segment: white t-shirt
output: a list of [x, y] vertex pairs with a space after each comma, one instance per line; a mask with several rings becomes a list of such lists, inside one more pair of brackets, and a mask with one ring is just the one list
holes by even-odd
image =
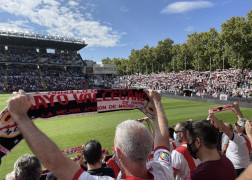
[[245, 136], [248, 140], [248, 138], [246, 135], [240, 136], [238, 134], [234, 133], [234, 137], [233, 140], [229, 140], [229, 145], [226, 152], [226, 157], [230, 159], [230, 160], [233, 164], [235, 168], [236, 169], [247, 168], [247, 167], [250, 163], [250, 159], [249, 155], [250, 153], [246, 144], [246, 141], [243, 136]]
[[198, 159], [194, 159], [189, 153], [187, 149], [187, 145], [186, 143], [182, 143], [181, 146], [172, 151], [171, 155], [172, 159], [172, 166], [174, 171], [178, 171], [177, 175], [175, 179], [178, 180], [184, 180], [184, 179], [189, 172], [194, 169], [200, 164], [200, 160]]
[[229, 143], [229, 139], [230, 140], [228, 136], [224, 133], [222, 135], [222, 143], [221, 141], [222, 144], [221, 149], [223, 149], [224, 145]]
[[[171, 156], [169, 151], [170, 150], [165, 147], [157, 147], [154, 151], [154, 157], [153, 161], [147, 163], [146, 166], [149, 171], [153, 176], [153, 180], [173, 180], [173, 171], [171, 165]], [[88, 173], [81, 169], [75, 174], [73, 180], [114, 180], [117, 178], [113, 178], [108, 176], [97, 176], [91, 175]], [[117, 180], [130, 179], [132, 180], [135, 179], [135, 178], [131, 176], [123, 176]], [[142, 180], [139, 178], [137, 178], [137, 180]]]

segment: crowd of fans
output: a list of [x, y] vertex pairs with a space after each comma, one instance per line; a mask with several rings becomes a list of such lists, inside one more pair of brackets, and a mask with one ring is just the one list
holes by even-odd
[[[80, 66], [84, 62], [79, 54], [71, 54], [62, 52], [50, 53], [40, 53], [35, 49], [29, 49], [14, 47], [9, 47], [7, 51], [4, 47], [1, 47], [0, 52], [0, 61], [11, 62], [12, 64], [6, 65], [6, 63], [0, 64], [0, 69], [1, 73], [0, 78], [0, 90], [8, 92], [21, 88], [27, 91], [64, 90], [96, 88], [147, 88], [166, 91], [165, 92], [184, 95], [184, 90], [189, 90], [191, 91], [190, 95], [203, 97], [218, 98], [222, 94], [232, 97], [252, 98], [252, 71], [247, 69], [243, 70], [231, 68], [227, 70], [206, 71], [200, 72], [192, 70], [182, 71], [178, 73], [174, 72], [143, 75], [142, 74], [118, 77], [103, 75], [98, 75], [88, 76], [82, 72]], [[19, 63], [31, 63], [25, 67], [24, 67]]]
[[6, 67], [7, 73], [7, 91], [15, 91], [18, 89], [24, 89], [27, 91], [38, 91], [42, 89], [43, 89], [43, 87], [39, 73], [39, 70], [35, 67], [37, 66], [18, 66], [12, 65]]
[[[69, 67], [65, 68], [64, 66], [51, 66], [39, 65], [41, 66], [33, 65], [19, 65], [21, 64], [13, 65], [15, 64], [8, 65], [0, 64], [0, 90], [8, 92], [16, 91], [19, 89], [23, 89], [27, 91], [49, 91], [83, 89], [88, 89], [92, 88], [105, 89], [112, 88], [113, 83], [117, 78], [112, 76], [102, 75], [92, 76], [88, 77], [82, 72], [80, 68], [76, 67]], [[6, 88], [4, 83], [5, 79], [7, 83]]]
[[[23, 63], [42, 64], [46, 64], [67, 65], [72, 65], [79, 66], [83, 65], [83, 61], [80, 55], [81, 54], [73, 54], [61, 52], [59, 53], [46, 53], [38, 52], [37, 49], [28, 48], [8, 47], [8, 50], [5, 49], [5, 47], [1, 47], [0, 52], [0, 62], [2, 61], [14, 63]], [[6, 57], [4, 56], [7, 55]]]
[[10, 47], [8, 50], [8, 54], [7, 59], [8, 62], [25, 63], [37, 63], [38, 61], [38, 52], [37, 54], [36, 49], [26, 49]]
[[0, 91], [5, 92], [11, 92], [16, 91], [19, 89], [23, 89], [27, 91], [52, 91], [81, 89], [100, 88], [105, 88], [107, 89], [112, 87], [113, 81], [114, 79], [109, 76], [104, 75], [87, 77], [87, 75], [82, 72], [84, 62], [79, 54], [73, 54], [61, 52], [51, 53], [46, 53], [38, 52], [37, 49], [26, 48], [10, 47], [6, 50], [5, 47], [1, 47], [0, 52], [0, 62], [3, 61], [0, 65]]
[[[172, 127], [168, 127], [168, 122], [161, 103], [161, 96], [156, 90], [149, 90], [145, 92], [154, 106], [155, 118], [153, 119], [154, 125], [153, 129], [149, 118], [145, 118], [136, 120], [128, 120], [121, 123], [116, 127], [113, 151], [113, 156], [106, 159], [102, 150], [101, 144], [97, 140], [92, 140], [83, 145], [81, 153], [77, 158], [70, 159], [62, 154], [62, 153], [52, 141], [36, 127], [26, 114], [31, 105], [24, 91], [20, 91], [8, 100], [7, 103], [10, 114], [17, 123], [19, 128], [35, 156], [25, 155], [19, 158], [14, 166], [14, 171], [6, 175], [6, 180], [22, 179], [41, 180], [46, 178], [59, 179], [84, 179], [89, 180], [98, 179], [103, 180], [122, 179], [126, 179], [187, 180], [221, 180], [225, 179], [232, 180], [236, 179], [241, 180], [247, 180], [251, 179], [252, 169], [249, 158], [251, 152], [252, 130], [252, 120], [248, 120], [244, 118], [238, 103], [233, 103], [233, 109], [239, 120], [233, 126], [229, 124], [225, 124], [215, 116], [213, 109], [209, 109], [209, 119], [202, 120], [181, 122]], [[45, 167], [52, 171], [45, 176], [41, 176], [41, 165], [39, 159]], [[149, 130], [142, 124], [147, 121], [147, 126]], [[23, 105], [21, 109], [17, 108], [21, 104]], [[222, 143], [227, 146], [221, 146]], [[224, 147], [228, 148], [223, 151]]]
[[0, 48], [0, 61], [4, 61], [4, 48]]
[[200, 72], [192, 70], [182, 71], [178, 73], [174, 72], [168, 73], [161, 73], [157, 74], [153, 73], [148, 75], [143, 75], [141, 74], [137, 75], [125, 76], [118, 78], [113, 87], [116, 88], [134, 87], [137, 88], [148, 88], [173, 92], [177, 94], [183, 94], [183, 90], [191, 90], [194, 95], [199, 96], [209, 95], [215, 97], [221, 94], [225, 94], [234, 97], [246, 97], [244, 98], [252, 97], [252, 71], [247, 69], [243, 70], [231, 68], [224, 71], [220, 70], [209, 72], [211, 71]]

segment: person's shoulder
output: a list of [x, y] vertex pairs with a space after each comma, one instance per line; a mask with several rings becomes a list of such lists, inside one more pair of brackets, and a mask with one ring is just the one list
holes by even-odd
[[159, 146], [154, 149], [154, 153], [159, 153], [162, 152], [160, 153], [165, 152], [170, 152], [170, 149], [168, 147], [164, 146]]
[[225, 156], [221, 156], [221, 157], [220, 161], [225, 164], [227, 164], [224, 166], [230, 165], [228, 166], [233, 167], [233, 164], [230, 159]]
[[106, 165], [106, 167], [102, 167], [101, 169], [108, 172], [112, 171], [113, 173], [113, 169], [111, 167], [107, 167]]
[[96, 169], [92, 172], [89, 174], [93, 173], [93, 175], [106, 176], [115, 177], [115, 174], [112, 168], [108, 167], [102, 167], [98, 169]]
[[87, 172], [92, 175], [103, 175], [103, 173], [109, 171], [111, 168], [102, 167], [100, 168], [89, 170]]
[[176, 151], [183, 154], [184, 152], [188, 151], [187, 148], [187, 144], [183, 143], [185, 144], [182, 144], [174, 150]]

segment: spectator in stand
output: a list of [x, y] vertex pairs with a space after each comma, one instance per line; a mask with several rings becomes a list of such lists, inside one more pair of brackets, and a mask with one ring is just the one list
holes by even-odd
[[[121, 179], [143, 179], [168, 180], [173, 179], [173, 174], [170, 162], [171, 162], [169, 148], [169, 141], [168, 122], [162, 107], [161, 100], [161, 96], [158, 92], [151, 90], [145, 92], [154, 106], [155, 115], [154, 124], [155, 136], [154, 145], [155, 151], [154, 156], [154, 160], [150, 162], [146, 165], [146, 162], [151, 152], [152, 146], [152, 139], [150, 133], [144, 125], [136, 121], [129, 120], [121, 123], [117, 126], [114, 141], [115, 149], [122, 175]], [[27, 112], [31, 105], [31, 98], [23, 90], [19, 90], [19, 92], [13, 95], [7, 102], [8, 109], [13, 119], [17, 124], [23, 136], [31, 149], [41, 161], [46, 168], [51, 170], [60, 180], [80, 179], [98, 179], [98, 177], [89, 174], [81, 169], [78, 164], [74, 162], [69, 158], [63, 155], [56, 145], [44, 134], [40, 131], [28, 117]], [[114, 179], [107, 176], [100, 176], [99, 180], [106, 179]]]
[[250, 82], [252, 79], [252, 72], [247, 70], [242, 71], [238, 69], [234, 69], [230, 68], [229, 70], [221, 71], [216, 70], [216, 71], [209, 72], [211, 71], [199, 72], [191, 70], [185, 71], [181, 71], [178, 73], [173, 72], [169, 73], [163, 73], [156, 74], [154, 73], [146, 75], [138, 74], [140, 75], [133, 75], [120, 77], [113, 85], [116, 88], [128, 88], [129, 86], [135, 88], [149, 88], [163, 90], [177, 94], [183, 94], [183, 90], [190, 89], [193, 93], [191, 94], [198, 96], [202, 96], [215, 98], [219, 98], [220, 94], [223, 94], [236, 97], [251, 97], [252, 91], [250, 84]]
[[234, 180], [236, 177], [235, 169], [232, 163], [229, 159], [224, 156], [220, 156], [217, 150], [219, 131], [207, 120], [198, 120], [200, 121], [195, 121], [186, 125], [185, 132], [187, 143], [187, 148], [189, 152], [194, 159], [198, 158], [201, 162], [195, 170], [191, 170], [186, 177], [185, 180], [203, 180], [201, 179], [208, 180], [224, 180], [222, 179]]
[[182, 141], [181, 137], [180, 136], [181, 131], [177, 130], [179, 129], [181, 124], [179, 123], [177, 123], [174, 128], [174, 134], [173, 132], [174, 141], [170, 141], [170, 144], [171, 152], [175, 149], [181, 145]]
[[169, 127], [169, 134], [170, 140], [169, 138], [170, 146], [170, 152], [171, 152], [175, 149], [180, 146], [180, 144], [177, 138], [177, 136], [174, 129], [171, 127]]
[[87, 163], [87, 172], [92, 175], [103, 176], [109, 176], [114, 178], [115, 176], [115, 174], [112, 168], [104, 167], [102, 167], [102, 150], [101, 145], [98, 141], [94, 140], [92, 140], [90, 141], [84, 145], [83, 150], [83, 154], [85, 159]]
[[172, 159], [172, 163], [174, 178], [177, 180], [183, 180], [190, 171], [195, 169], [200, 163], [200, 160], [198, 159], [193, 159], [193, 158], [189, 153], [187, 149], [187, 144], [185, 136], [185, 128], [187, 124], [186, 122], [180, 122], [182, 123], [178, 123], [175, 127], [175, 132], [178, 134], [176, 135], [178, 140], [181, 144], [178, 148], [174, 149], [171, 154]]
[[226, 153], [226, 157], [230, 159], [233, 164], [234, 165], [237, 177], [243, 172], [245, 168], [247, 168], [250, 163], [251, 144], [247, 136], [246, 137], [245, 126], [246, 120], [243, 116], [240, 110], [239, 105], [238, 103], [234, 103], [234, 107], [239, 119], [235, 124], [234, 128], [234, 132], [229, 128], [221, 121], [217, 119], [214, 115], [210, 109], [209, 115], [210, 114], [211, 115], [213, 120], [221, 131], [225, 133], [229, 138], [230, 139], [228, 147]]
[[35, 156], [27, 154], [24, 155], [18, 158], [14, 165], [14, 169], [15, 177], [16, 180], [39, 180], [42, 171], [42, 167], [38, 158]]

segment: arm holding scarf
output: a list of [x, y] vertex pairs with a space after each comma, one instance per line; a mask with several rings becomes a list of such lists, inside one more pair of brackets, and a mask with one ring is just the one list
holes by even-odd
[[169, 135], [168, 122], [162, 106], [161, 100], [161, 96], [158, 92], [153, 90], [148, 90], [150, 91], [145, 90], [145, 92], [148, 96], [150, 100], [153, 104], [155, 108], [154, 128], [154, 149], [161, 146], [169, 148]]
[[217, 126], [219, 129], [220, 130], [226, 134], [229, 138], [229, 139], [233, 139], [233, 131], [224, 124], [224, 123], [214, 116], [214, 114], [213, 110], [209, 109], [211, 110], [208, 111], [211, 118]]
[[26, 140], [29, 146], [33, 152], [40, 160], [45, 167], [51, 171], [60, 179], [64, 180], [68, 180], [73, 178], [75, 174], [80, 168], [77, 163], [74, 162], [66, 156], [62, 154], [62, 153], [59, 149], [54, 142], [53, 142], [43, 133], [37, 128], [27, 115], [27, 112], [31, 105], [31, 99], [23, 90], [19, 90], [19, 92], [12, 96], [7, 102], [9, 112], [18, 126], [22, 134]]

